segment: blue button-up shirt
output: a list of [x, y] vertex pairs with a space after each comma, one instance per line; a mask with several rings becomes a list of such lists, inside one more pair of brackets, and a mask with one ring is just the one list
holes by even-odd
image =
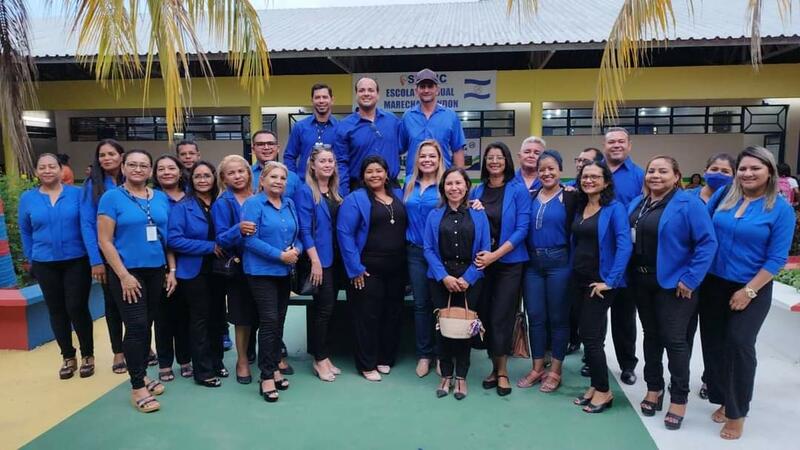
[[409, 167], [413, 165], [416, 152], [421, 142], [427, 139], [435, 139], [441, 147], [446, 168], [450, 168], [453, 161], [453, 152], [462, 151], [466, 143], [463, 129], [455, 111], [437, 104], [430, 117], [426, 117], [422, 111], [419, 102], [403, 114], [400, 136], [402, 148], [407, 152], [406, 166]]
[[306, 167], [308, 159], [315, 144], [318, 143], [333, 145], [335, 138], [335, 127], [338, 122], [331, 114], [327, 122], [318, 122], [315, 116], [313, 115], [293, 124], [287, 144], [284, 151], [284, 162], [289, 170], [297, 174], [301, 180], [305, 178]]
[[268, 276], [285, 276], [289, 274], [291, 266], [280, 260], [282, 252], [292, 247], [302, 252], [302, 246], [298, 238], [299, 232], [296, 212], [293, 201], [287, 197], [282, 200], [280, 208], [276, 208], [267, 198], [266, 194], [262, 192], [246, 200], [242, 206], [242, 220], [256, 223], [256, 234], [244, 238], [243, 270], [247, 275]]
[[386, 160], [389, 170], [389, 176], [392, 180], [396, 179], [400, 168], [400, 155], [403, 151], [400, 145], [399, 133], [400, 129], [400, 120], [393, 113], [377, 108], [374, 122], [361, 117], [357, 110], [339, 122], [336, 128], [336, 137], [334, 148], [340, 179], [340, 195], [348, 193], [351, 179], [359, 180], [362, 161], [369, 155], [380, 155]]
[[[296, 173], [288, 171], [283, 198], [288, 197], [293, 198], [297, 189], [301, 182], [300, 179]], [[257, 162], [251, 167], [252, 173], [252, 186], [254, 194], [259, 192], [261, 174], [263, 170], [263, 165]]]
[[629, 156], [613, 173], [614, 189], [616, 200], [620, 202], [626, 209], [632, 200], [642, 193], [644, 178], [644, 170], [634, 163]]
[[541, 189], [542, 185], [540, 180], [537, 176], [534, 180], [529, 186], [527, 183], [521, 172], [521, 169], [518, 169], [515, 175], [515, 179], [516, 179], [524, 186], [525, 186], [529, 193], [531, 193], [537, 190]]
[[439, 197], [438, 186], [435, 184], [429, 185], [424, 191], [420, 191], [420, 186], [419, 181], [416, 181], [412, 191], [404, 201], [408, 220], [406, 235], [406, 240], [415, 245], [421, 247], [424, 245], [424, 237], [426, 220], [431, 211], [437, 207], [439, 203]]
[[25, 258], [30, 262], [47, 262], [68, 260], [82, 257], [87, 254], [81, 234], [80, 221], [80, 211], [81, 189], [73, 186], [63, 185], [63, 189], [53, 206], [48, 195], [41, 192], [38, 187], [27, 191], [20, 197], [18, 212], [18, 221]]

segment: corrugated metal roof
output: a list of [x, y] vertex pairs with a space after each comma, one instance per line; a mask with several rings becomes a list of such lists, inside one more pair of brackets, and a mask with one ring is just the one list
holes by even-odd
[[[297, 57], [310, 52], [361, 52], [375, 50], [515, 46], [576, 47], [599, 46], [606, 38], [624, 0], [542, 0], [539, 12], [532, 17], [516, 11], [508, 13], [505, 0], [481, 0], [476, 2], [292, 9], [273, 9], [260, 12], [262, 25], [272, 56], [298, 52]], [[695, 12], [692, 20], [684, 0], [673, 1], [677, 25], [670, 36], [675, 46], [684, 41], [742, 40], [749, 37], [746, 19], [746, 0], [706, 0], [694, 2]], [[60, 19], [40, 19], [34, 21], [32, 50], [35, 57], [54, 57], [75, 55], [75, 40], [69, 38], [69, 30]], [[763, 38], [800, 41], [800, 14], [795, 7], [787, 21], [782, 21], [775, 2], [766, 1], [764, 6], [761, 30]], [[207, 38], [203, 48], [209, 53], [225, 52], [225, 47]], [[140, 48], [146, 49], [143, 41]]]

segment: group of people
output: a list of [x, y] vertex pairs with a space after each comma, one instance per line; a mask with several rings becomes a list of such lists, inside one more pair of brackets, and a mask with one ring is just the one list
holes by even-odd
[[[103, 285], [115, 371], [130, 373], [133, 406], [143, 413], [157, 410], [175, 359], [182, 375], [205, 387], [219, 387], [229, 374], [223, 363], [222, 337], [231, 322], [235, 327], [237, 382], [252, 383], [250, 365], [258, 347], [259, 396], [272, 403], [290, 386], [282, 350], [283, 333], [293, 276], [302, 258], [311, 267], [307, 282], [313, 285], [312, 370], [321, 381], [332, 382], [342, 372], [330, 359], [328, 329], [339, 290], [346, 290], [353, 317], [355, 367], [366, 380], [378, 382], [392, 370], [397, 357], [405, 285], [413, 289], [416, 374], [423, 378], [435, 367], [441, 377], [435, 395], [465, 399], [472, 347], [486, 348], [493, 365], [481, 385], [503, 397], [512, 391], [508, 368], [515, 319], [522, 303], [527, 314], [532, 367], [515, 385], [551, 393], [560, 387], [564, 357], [584, 345], [584, 374], [591, 378], [589, 389], [573, 402], [588, 413], [601, 413], [613, 405], [604, 350], [608, 311], [623, 383], [635, 384], [636, 310], [643, 326], [646, 394], [640, 406], [645, 417], [662, 410], [666, 386], [661, 359], [666, 349], [671, 377], [665, 427], [678, 430], [686, 413], [689, 389], [689, 360], [699, 317], [705, 372], [703, 394], [720, 407], [711, 419], [723, 424], [722, 438], [739, 438], [753, 393], [756, 336], [770, 306], [773, 275], [785, 264], [795, 223], [793, 209], [778, 193], [778, 171], [772, 154], [761, 147], [748, 147], [736, 157], [718, 153], [708, 160], [704, 185], [683, 191], [678, 163], [672, 156], [656, 156], [642, 169], [631, 160], [631, 140], [625, 128], [609, 128], [601, 149], [587, 148], [574, 159], [578, 175], [573, 183], [562, 183], [563, 158], [536, 136], [524, 140], [518, 154], [519, 171], [509, 148], [498, 141], [483, 150], [479, 183], [475, 187], [463, 167], [464, 135], [454, 111], [437, 104], [438, 76], [427, 68], [416, 75], [416, 89], [420, 102], [400, 118], [377, 107], [379, 89], [374, 79], [362, 78], [355, 85], [358, 110], [338, 122], [331, 114], [333, 91], [321, 83], [310, 89], [314, 115], [294, 125], [281, 162], [277, 134], [260, 130], [252, 135], [255, 165], [236, 155], [228, 155], [216, 166], [202, 159], [196, 142], [179, 142], [175, 153], [154, 159], [144, 150], [127, 150], [111, 139], [98, 143], [91, 173], [82, 190], [61, 183], [61, 163], [51, 154], [40, 155], [36, 169], [41, 186], [24, 193], [19, 212], [25, 255], [40, 282], [63, 359], [61, 378], [94, 373], [92, 326], [87, 300], [92, 277]], [[460, 340], [443, 336], [436, 324], [436, 310], [459, 305], [477, 311], [487, 335]], [[78, 334], [82, 359], [78, 368], [69, 328]], [[147, 363], [157, 354], [158, 380], [147, 377]], [[403, 152], [408, 162], [402, 188], [397, 178]], [[150, 350], [151, 326], [155, 320], [156, 352]]]

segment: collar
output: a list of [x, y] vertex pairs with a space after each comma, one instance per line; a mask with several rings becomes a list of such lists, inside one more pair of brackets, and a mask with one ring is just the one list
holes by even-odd
[[287, 200], [284, 198], [281, 199], [281, 207], [279, 208], [275, 208], [275, 206], [270, 202], [269, 201], [266, 193], [262, 191], [257, 194], [260, 203], [267, 206], [271, 207], [275, 210], [282, 210], [286, 208], [287, 206]]
[[357, 120], [358, 122], [362, 121], [366, 122], [375, 123], [377, 122], [379, 117], [383, 117], [386, 113], [385, 111], [378, 107], [376, 107], [375, 111], [375, 120], [371, 122], [369, 120], [365, 119], [360, 115], [358, 106], [356, 108], [353, 114]]
[[[421, 104], [422, 103], [418, 102], [409, 110], [423, 115], [425, 115], [424, 114], [421, 109]], [[444, 110], [443, 106], [437, 102], [436, 101], [435, 107], [431, 115], [431, 116], [440, 111]]]
[[445, 208], [445, 214], [449, 214], [458, 213], [462, 214], [467, 213], [468, 209], [466, 205], [459, 205], [459, 207], [455, 210], [454, 210], [447, 204]]
[[314, 123], [318, 124], [322, 124], [325, 126], [335, 126], [337, 122], [336, 118], [331, 113], [329, 116], [328, 120], [325, 122], [319, 122], [314, 114], [312, 112], [311, 118], [311, 122]]

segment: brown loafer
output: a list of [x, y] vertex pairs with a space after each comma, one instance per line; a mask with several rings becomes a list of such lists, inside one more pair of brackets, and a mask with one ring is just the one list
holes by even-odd
[[59, 378], [63, 380], [72, 378], [77, 368], [77, 360], [74, 358], [68, 358], [63, 360], [63, 364], [59, 371]]

